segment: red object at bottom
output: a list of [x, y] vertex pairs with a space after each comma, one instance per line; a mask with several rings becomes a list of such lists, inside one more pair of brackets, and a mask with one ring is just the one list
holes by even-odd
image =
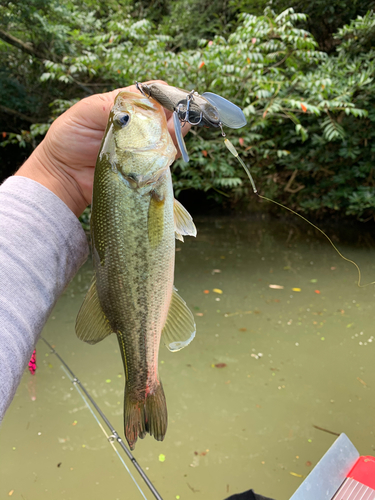
[[29, 370], [32, 375], [34, 375], [36, 370], [36, 351], [35, 348], [32, 354], [31, 358], [28, 365]]
[[356, 462], [348, 474], [345, 480], [332, 499], [333, 500], [375, 500], [375, 457], [367, 456], [361, 456]]
[[361, 456], [346, 477], [353, 479], [374, 490], [375, 490], [375, 457], [369, 456]]

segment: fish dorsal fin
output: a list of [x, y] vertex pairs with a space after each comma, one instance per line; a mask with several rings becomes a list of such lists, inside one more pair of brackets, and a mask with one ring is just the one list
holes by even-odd
[[95, 277], [86, 295], [83, 303], [77, 317], [76, 324], [76, 334], [79, 339], [90, 344], [96, 344], [111, 334], [112, 330], [108, 321], [101, 307], [97, 293], [96, 282]]
[[196, 236], [197, 231], [191, 216], [188, 212], [178, 200], [174, 199], [174, 217], [175, 235], [176, 239], [181, 240], [179, 241], [184, 241], [183, 236], [184, 235]]
[[171, 303], [169, 309], [167, 319], [162, 332], [162, 339], [168, 349], [173, 352], [178, 351], [185, 347], [194, 339], [196, 331], [196, 327], [193, 315], [183, 299], [178, 295], [176, 290], [174, 288], [172, 295]]

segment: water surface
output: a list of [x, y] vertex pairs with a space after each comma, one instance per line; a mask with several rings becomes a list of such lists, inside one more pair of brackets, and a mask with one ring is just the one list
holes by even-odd
[[[356, 270], [351, 264], [342, 260], [323, 237], [295, 220], [279, 221], [258, 218], [197, 218], [198, 236], [177, 244], [175, 285], [196, 316], [197, 336], [193, 343], [181, 352], [171, 353], [161, 347], [160, 370], [168, 405], [169, 425], [165, 441], [160, 443], [149, 437], [138, 441], [134, 454], [164, 499], [223, 499], [232, 494], [249, 489], [278, 500], [287, 500], [333, 442], [336, 436], [312, 427], [318, 426], [336, 433], [345, 432], [362, 455], [375, 455], [374, 417], [375, 411], [375, 340], [373, 307], [375, 287], [358, 288]], [[35, 377], [26, 372], [0, 431], [0, 498], [8, 498], [26, 500], [95, 500], [138, 499], [142, 497], [86, 405], [72, 385], [58, 360], [40, 340], [37, 346], [37, 371]], [[121, 435], [123, 431], [123, 369], [116, 339], [113, 335], [94, 347], [75, 338], [74, 327], [75, 319], [90, 281], [92, 269], [89, 261], [80, 271], [58, 302], [43, 332], [44, 337], [52, 344], [80, 379]], [[375, 279], [375, 248], [372, 240], [360, 225], [348, 241], [346, 232], [333, 227], [328, 230], [342, 252], [361, 266], [365, 283]], [[136, 477], [149, 500], [153, 497]]]

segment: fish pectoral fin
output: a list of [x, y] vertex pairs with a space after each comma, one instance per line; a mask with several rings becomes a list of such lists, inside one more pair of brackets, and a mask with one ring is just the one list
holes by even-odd
[[188, 212], [178, 200], [174, 199], [174, 217], [175, 235], [176, 239], [181, 240], [179, 241], [184, 241], [183, 236], [184, 235], [196, 236], [197, 231], [191, 216]]
[[196, 327], [193, 315], [185, 302], [178, 294], [175, 289], [173, 290], [171, 302], [168, 313], [167, 319], [162, 332], [162, 339], [167, 348], [171, 351], [174, 352], [178, 351], [185, 347], [194, 339], [196, 331]]
[[90, 344], [95, 344], [113, 333], [109, 323], [101, 307], [97, 292], [95, 277], [86, 295], [83, 303], [77, 317], [76, 324], [76, 334], [79, 339]]
[[158, 196], [157, 192], [152, 192], [150, 202], [148, 216], [148, 236], [151, 248], [156, 248], [160, 243], [162, 239], [164, 230], [164, 215], [165, 199]]

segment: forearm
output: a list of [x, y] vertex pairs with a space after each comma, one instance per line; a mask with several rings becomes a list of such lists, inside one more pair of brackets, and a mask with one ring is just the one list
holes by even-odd
[[46, 148], [43, 141], [14, 175], [19, 176], [26, 177], [41, 184], [61, 199], [77, 217], [82, 214], [87, 205], [87, 201], [84, 198], [79, 184], [72, 175], [67, 174], [66, 166], [60, 163], [59, 158], [49, 158], [46, 152]]
[[18, 176], [9, 178], [0, 188], [0, 420], [10, 403], [42, 329], [58, 297], [86, 259], [88, 254], [88, 246], [85, 234], [77, 218], [63, 201], [41, 184], [30, 179]]

